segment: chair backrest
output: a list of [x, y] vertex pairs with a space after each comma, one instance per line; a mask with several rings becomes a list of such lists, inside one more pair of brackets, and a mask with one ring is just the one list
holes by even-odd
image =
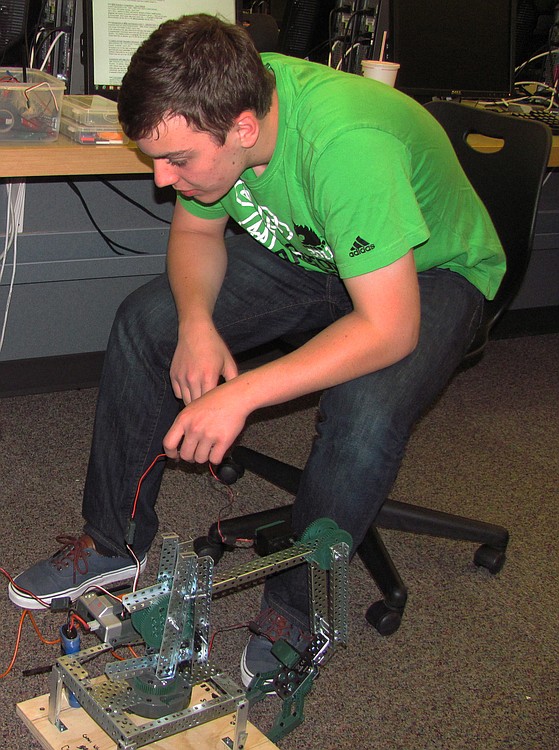
[[[538, 122], [507, 116], [450, 101], [433, 101], [425, 105], [446, 131], [464, 171], [489, 212], [505, 251], [507, 262], [507, 271], [500, 288], [494, 300], [486, 304], [484, 321], [467, 357], [478, 358], [485, 346], [491, 329], [514, 298], [524, 278], [531, 255], [537, 209], [542, 185], [548, 162], [552, 139], [550, 128]], [[503, 142], [502, 148], [494, 152], [480, 152], [471, 147], [467, 139], [470, 134], [485, 135]]]

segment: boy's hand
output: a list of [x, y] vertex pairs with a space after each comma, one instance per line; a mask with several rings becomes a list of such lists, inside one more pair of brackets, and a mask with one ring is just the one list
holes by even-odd
[[187, 405], [217, 386], [220, 377], [227, 381], [237, 376], [238, 372], [236, 364], [223, 339], [213, 330], [200, 332], [190, 332], [188, 336], [180, 336], [170, 368], [170, 378], [174, 394]]
[[163, 446], [168, 458], [179, 459], [189, 462], [203, 463], [210, 461], [215, 464], [219, 464], [227, 451], [243, 429], [248, 413], [240, 401], [231, 397], [227, 385], [223, 384], [207, 392], [190, 403], [180, 412], [164, 439]]

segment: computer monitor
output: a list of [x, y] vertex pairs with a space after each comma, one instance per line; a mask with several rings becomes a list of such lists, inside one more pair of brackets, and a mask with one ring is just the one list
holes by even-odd
[[85, 94], [98, 94], [116, 100], [120, 89], [121, 82], [133, 54], [143, 41], [164, 21], [182, 16], [201, 12], [220, 16], [234, 24], [240, 16], [239, 0], [84, 0], [84, 24], [83, 51], [85, 67]]
[[422, 0], [390, 0], [389, 58], [400, 63], [396, 87], [421, 100], [436, 97], [461, 97], [481, 99], [495, 99], [510, 95], [513, 85], [516, 0]]
[[308, 56], [314, 57], [315, 52], [319, 50], [321, 44], [326, 44], [328, 40], [328, 29], [329, 15], [335, 5], [334, 0], [284, 0], [280, 2], [276, 0], [272, 4], [272, 11], [276, 13], [280, 32], [278, 50], [282, 53], [290, 56], [302, 58]]
[[2, 56], [14, 45], [21, 41], [25, 34], [26, 27], [28, 16], [29, 0], [2, 0], [0, 3], [0, 65], [2, 62]]

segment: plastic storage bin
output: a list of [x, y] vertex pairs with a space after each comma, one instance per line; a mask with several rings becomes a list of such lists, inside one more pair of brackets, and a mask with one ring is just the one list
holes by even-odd
[[66, 117], [80, 124], [97, 127], [109, 125], [114, 126], [120, 129], [116, 102], [109, 100], [97, 95], [90, 96], [86, 95], [67, 95], [63, 97], [62, 106], [62, 116]]
[[62, 100], [65, 87], [64, 82], [39, 70], [27, 69], [27, 81], [23, 80], [22, 69], [0, 67], [0, 141], [52, 141], [57, 139], [60, 126]]
[[114, 125], [107, 123], [100, 126], [84, 125], [63, 116], [61, 119], [60, 131], [63, 135], [72, 140], [83, 145], [103, 145], [124, 144], [129, 141], [118, 124]]

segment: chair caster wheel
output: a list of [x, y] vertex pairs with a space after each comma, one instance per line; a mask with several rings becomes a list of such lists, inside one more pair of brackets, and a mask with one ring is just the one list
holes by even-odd
[[490, 573], [495, 574], [499, 572], [503, 568], [506, 558], [505, 551], [493, 548], [485, 544], [478, 548], [474, 556], [474, 562], [477, 566], [486, 568]]
[[214, 541], [213, 541], [206, 536], [196, 538], [193, 543], [194, 550], [199, 557], [210, 556], [213, 560], [215, 565], [219, 562], [225, 551], [225, 545]]
[[401, 623], [403, 610], [395, 609], [390, 607], [382, 600], [371, 605], [366, 613], [366, 620], [378, 631], [380, 635], [385, 636], [391, 635], [397, 631]]

